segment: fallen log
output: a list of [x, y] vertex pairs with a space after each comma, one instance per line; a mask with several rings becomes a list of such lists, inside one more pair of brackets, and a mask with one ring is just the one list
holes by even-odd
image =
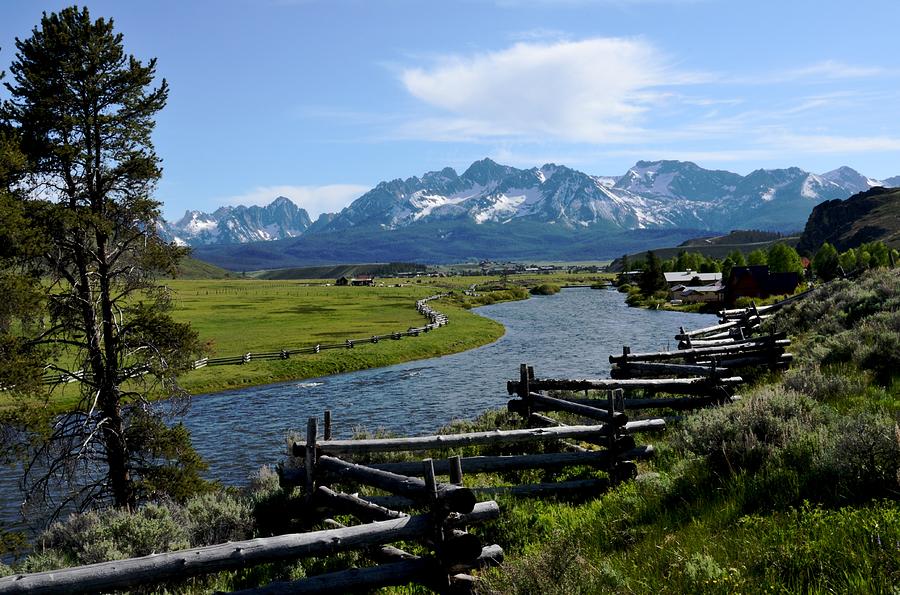
[[[665, 423], [649, 420], [638, 423], [628, 423], [620, 428], [608, 425], [587, 425], [511, 430], [501, 430], [432, 436], [355, 440], [337, 440], [318, 443], [317, 447], [321, 453], [331, 455], [349, 455], [376, 452], [387, 452], [433, 450], [488, 444], [499, 445], [554, 441], [562, 439], [589, 439], [609, 436], [614, 431], [627, 433], [663, 429]], [[293, 456], [303, 456], [306, 446], [301, 442], [294, 442], [292, 448]], [[630, 381], [611, 381], [619, 383]], [[645, 383], [654, 381], [638, 381]]]
[[436, 484], [436, 494], [430, 493], [423, 479], [401, 475], [348, 462], [326, 455], [318, 457], [316, 472], [332, 480], [358, 482], [426, 503], [434, 496], [448, 510], [465, 513], [472, 511], [477, 499], [470, 489], [446, 483]]

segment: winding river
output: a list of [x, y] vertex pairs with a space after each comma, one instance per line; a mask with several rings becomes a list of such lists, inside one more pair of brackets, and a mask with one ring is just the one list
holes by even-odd
[[[533, 365], [537, 377], [606, 377], [609, 371], [608, 356], [629, 344], [634, 351], [674, 348], [674, 336], [679, 326], [700, 327], [715, 323], [715, 316], [628, 308], [617, 291], [573, 288], [554, 295], [481, 307], [477, 313], [503, 323], [507, 332], [499, 341], [473, 350], [432, 359], [301, 381], [295, 381], [195, 396], [185, 422], [190, 429], [195, 447], [210, 464], [209, 476], [231, 485], [245, 485], [250, 474], [262, 466], [274, 464], [284, 458], [288, 433], [301, 433], [309, 416], [321, 416], [326, 408], [332, 411], [334, 437], [350, 437], [356, 428], [383, 429], [406, 435], [430, 433], [453, 419], [472, 418], [489, 409], [503, 407], [507, 401], [506, 380], [518, 378], [519, 363]], [[7, 474], [0, 478], [0, 521], [14, 522], [21, 497], [14, 476]]]

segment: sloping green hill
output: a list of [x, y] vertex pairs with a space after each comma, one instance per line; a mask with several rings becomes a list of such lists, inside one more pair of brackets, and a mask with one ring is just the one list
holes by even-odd
[[182, 260], [179, 264], [178, 271], [178, 277], [184, 279], [220, 279], [232, 277], [233, 273], [212, 264], [194, 258], [188, 257]]

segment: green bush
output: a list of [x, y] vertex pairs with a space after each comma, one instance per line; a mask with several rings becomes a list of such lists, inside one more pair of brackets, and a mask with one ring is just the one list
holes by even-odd
[[226, 493], [224, 494], [206, 494], [192, 498], [186, 503], [185, 508], [189, 521], [188, 528], [191, 545], [197, 546], [249, 539], [253, 536], [254, 521], [250, 504], [245, 500]]
[[713, 470], [719, 473], [733, 473], [739, 471], [754, 471], [763, 467], [784, 447], [797, 440], [811, 428], [822, 425], [829, 415], [828, 410], [804, 395], [771, 387], [766, 387], [733, 406], [704, 410], [688, 418], [673, 439], [676, 447], [688, 452], [706, 457]]
[[530, 293], [533, 295], [552, 295], [560, 292], [560, 286], [553, 284], [545, 283], [531, 288]]
[[72, 515], [66, 521], [53, 524], [41, 537], [40, 541], [45, 550], [56, 550], [60, 558], [68, 561], [73, 565], [91, 564], [104, 561], [149, 555], [155, 553], [186, 548], [191, 546], [186, 520], [180, 507], [155, 504], [147, 504], [132, 512], [121, 510], [111, 510]]
[[838, 403], [860, 394], [865, 390], [869, 379], [847, 366], [832, 366], [824, 367], [814, 364], [806, 364], [790, 369], [785, 372], [782, 379], [783, 386], [789, 390], [803, 394], [821, 402]]

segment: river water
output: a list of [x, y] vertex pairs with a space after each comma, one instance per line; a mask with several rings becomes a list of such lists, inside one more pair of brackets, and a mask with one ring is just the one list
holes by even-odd
[[[537, 377], [580, 378], [609, 376], [608, 356], [628, 345], [635, 351], [674, 348], [677, 327], [696, 328], [716, 323], [715, 316], [628, 308], [617, 291], [572, 288], [555, 295], [481, 307], [476, 312], [503, 324], [507, 331], [499, 341], [460, 354], [331, 376], [241, 389], [194, 397], [185, 421], [190, 430], [195, 448], [210, 463], [209, 477], [230, 485], [245, 485], [250, 474], [262, 466], [275, 464], [285, 457], [288, 434], [304, 434], [308, 416], [321, 416], [326, 408], [331, 410], [335, 438], [350, 438], [355, 428], [383, 429], [405, 435], [429, 434], [453, 419], [472, 418], [489, 409], [503, 407], [508, 399], [506, 380], [517, 379], [521, 362], [533, 366]], [[21, 495], [11, 473], [0, 477], [0, 520], [9, 524], [16, 518]]]

